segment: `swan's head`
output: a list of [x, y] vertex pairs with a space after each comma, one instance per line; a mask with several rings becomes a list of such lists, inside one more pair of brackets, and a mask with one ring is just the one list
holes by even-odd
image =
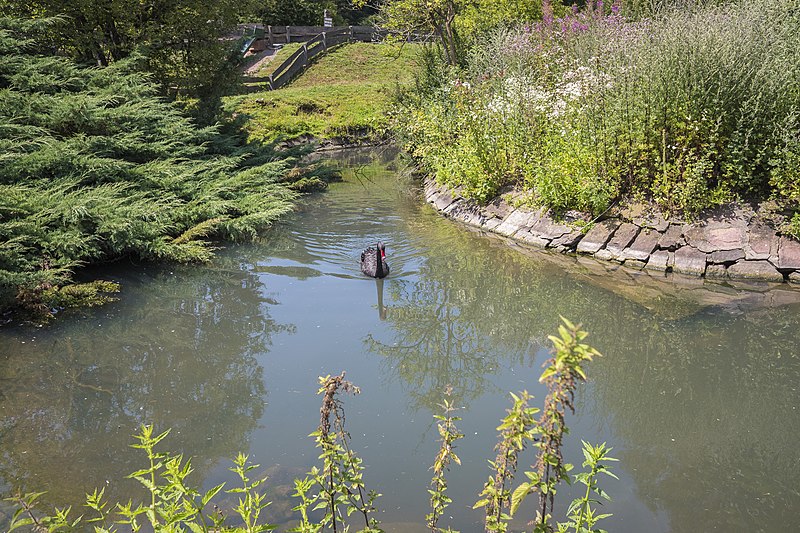
[[382, 242], [378, 242], [377, 244], [377, 248], [379, 252], [382, 259], [385, 259], [386, 255], [385, 250], [385, 246]]

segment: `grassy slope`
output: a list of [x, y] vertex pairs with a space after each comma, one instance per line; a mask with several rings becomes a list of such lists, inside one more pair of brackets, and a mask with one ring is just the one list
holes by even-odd
[[271, 62], [265, 64], [259, 72], [259, 75], [267, 76], [279, 65], [288, 58], [301, 47], [301, 43], [292, 43], [283, 46], [276, 52]]
[[[247, 128], [253, 140], [268, 142], [278, 137], [290, 138], [308, 134], [321, 138], [360, 136], [379, 133], [386, 125], [390, 97], [397, 85], [410, 83], [417, 66], [418, 47], [411, 45], [400, 46], [355, 43], [343, 46], [318, 59], [309, 69], [287, 87], [274, 92], [264, 91], [231, 98], [227, 103], [234, 112], [249, 116]], [[271, 69], [279, 64], [273, 60]]]

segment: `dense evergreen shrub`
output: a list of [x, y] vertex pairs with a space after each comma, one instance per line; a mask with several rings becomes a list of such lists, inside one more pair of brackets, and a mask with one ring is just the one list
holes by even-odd
[[[69, 282], [76, 267], [131, 255], [144, 260], [205, 261], [213, 255], [210, 239], [250, 240], [291, 208], [294, 195], [284, 177], [297, 161], [265, 147], [248, 146], [232, 133], [222, 134], [218, 127], [198, 128], [173, 105], [158, 97], [155, 85], [138, 69], [135, 57], [101, 68], [81, 68], [65, 58], [40, 55], [36, 38], [44, 24], [0, 19], [0, 310], [18, 302], [33, 302], [52, 288]], [[296, 180], [305, 177], [305, 171], [293, 171]]]
[[800, 140], [800, 54], [800, 11], [791, 0], [758, 0], [751, 2], [697, 2], [697, 8], [661, 11], [658, 16], [631, 21], [622, 17], [620, 3], [603, 7], [602, 2], [589, 2], [587, 8], [562, 18], [547, 17], [537, 25], [498, 35], [473, 51], [467, 68], [447, 83], [407, 98], [399, 116], [410, 145], [425, 166], [443, 181], [463, 186], [467, 194], [484, 201], [506, 184], [516, 184], [528, 189], [534, 202], [560, 209], [579, 209], [600, 213], [623, 195], [650, 199], [666, 210], [691, 216], [701, 209], [740, 198], [772, 198], [795, 210], [800, 199], [798, 180]]

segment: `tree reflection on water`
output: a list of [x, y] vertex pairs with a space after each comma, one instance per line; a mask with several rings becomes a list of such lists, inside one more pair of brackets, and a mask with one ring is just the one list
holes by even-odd
[[625, 450], [618, 455], [634, 480], [642, 498], [654, 512], [668, 511], [672, 532], [717, 529], [721, 531], [782, 531], [795, 520], [800, 501], [796, 480], [800, 472], [796, 443], [800, 430], [800, 414], [797, 400], [800, 377], [796, 333], [800, 328], [800, 314], [781, 308], [767, 308], [740, 315], [706, 313], [689, 320], [647, 323], [623, 321], [615, 332], [623, 338], [638, 339], [633, 343], [616, 343], [613, 355], [594, 364], [592, 390], [584, 395], [585, 406], [610, 424]]
[[[306, 329], [291, 346], [363, 346], [382, 363], [365, 362], [364, 375], [400, 382], [410, 408], [436, 412], [446, 386], [452, 387], [455, 405], [472, 407], [470, 423], [486, 428], [476, 440], [492, 432], [502, 412], [486, 414], [480, 402], [504, 406], [505, 392], [526, 388], [537, 394], [538, 360], [546, 354], [560, 314], [584, 326], [591, 344], [606, 355], [589, 365], [590, 384], [579, 392], [578, 413], [570, 421], [576, 454], [580, 438], [614, 445], [622, 480], [617, 487], [623, 498], [608, 504], [610, 530], [692, 531], [786, 531], [800, 508], [796, 443], [800, 433], [798, 334], [800, 327], [799, 293], [786, 286], [743, 293], [727, 282], [710, 288], [699, 278], [678, 287], [674, 280], [538, 252], [524, 255], [496, 239], [483, 237], [443, 219], [389, 178], [376, 176], [373, 184], [330, 192], [302, 216], [268, 238], [268, 248], [248, 247], [210, 270], [181, 269], [157, 272], [115, 305], [38, 331], [5, 330], [0, 348], [0, 479], [23, 490], [49, 490], [52, 502], [76, 504], [81, 491], [104, 485], [110, 498], [126, 500], [136, 493], [122, 477], [142, 466], [141, 453], [128, 447], [140, 422], [155, 422], [159, 429], [174, 428], [164, 447], [196, 457], [198, 477], [205, 480], [215, 462], [248, 448], [266, 396], [262, 364], [275, 334], [295, 330], [272, 319], [278, 299], [260, 280], [287, 278], [298, 294], [320, 296], [320, 308], [343, 309], [350, 285], [334, 283], [327, 303], [317, 291], [329, 279], [352, 279], [359, 274], [350, 252], [383, 231], [392, 235], [393, 273], [351, 303], [370, 312], [357, 328], [320, 328], [327, 337], [314, 337], [323, 313], [314, 313], [315, 324], [301, 324], [301, 304], [285, 315]], [[485, 478], [492, 436], [479, 454], [464, 455], [464, 470], [473, 469], [476, 491]], [[395, 441], [404, 454], [417, 437], [398, 424], [386, 426], [374, 443]], [[272, 402], [293, 410], [297, 381], [272, 392]], [[268, 356], [291, 370], [300, 364], [293, 353], [276, 351]], [[389, 224], [365, 216], [365, 205], [391, 215]], [[370, 472], [387, 472], [384, 484], [395, 486], [398, 474], [381, 463]], [[387, 403], [374, 402], [361, 416], [377, 418]], [[263, 446], [265, 469], [279, 472]], [[134, 274], [122, 274], [124, 287], [136, 286]], [[290, 435], [285, 446], [290, 455], [298, 451]], [[319, 360], [307, 356], [313, 373]]]
[[503, 277], [497, 274], [497, 254], [504, 252], [489, 243], [477, 246], [474, 237], [453, 225], [434, 224], [414, 229], [414, 236], [425, 243], [419, 247], [431, 249], [413, 279], [386, 279], [386, 320], [394, 331], [394, 340], [384, 343], [371, 334], [364, 339], [367, 349], [386, 358], [387, 373], [404, 382], [413, 409], [424, 408], [435, 411], [447, 386], [451, 386], [453, 402], [465, 405], [485, 394], [492, 385], [491, 377], [501, 367], [518, 366], [529, 367], [547, 339], [538, 316], [558, 317], [558, 312], [541, 315], [543, 302], [521, 298], [522, 291], [535, 289], [546, 274], [536, 264], [517, 254], [506, 253]]
[[30, 328], [5, 333], [5, 346], [0, 352], [0, 408], [4, 414], [0, 427], [0, 476], [8, 484], [23, 491], [48, 490], [47, 499], [60, 505], [80, 505], [82, 492], [106, 486], [106, 496], [125, 502], [138, 487], [124, 476], [142, 467], [145, 459], [140, 450], [129, 448], [139, 424], [152, 423], [160, 430], [173, 428], [164, 445], [170, 450], [201, 458], [193, 464], [201, 480], [215, 462], [248, 447], [248, 437], [262, 413], [267, 393], [257, 355], [267, 353], [273, 334], [294, 329], [271, 320], [268, 307], [275, 303], [263, 295], [263, 288], [254, 275], [221, 267], [217, 269], [179, 269], [152, 274], [138, 273], [145, 283], [136, 283], [135, 274], [125, 274], [124, 287], [136, 287], [114, 306], [91, 312], [81, 319], [60, 322], [31, 334]]
[[[545, 350], [559, 314], [582, 323], [591, 334], [590, 342], [607, 356], [589, 366], [591, 383], [582, 393], [573, 438], [602, 433], [619, 452], [620, 466], [634, 482], [632, 488], [655, 516], [667, 516], [670, 531], [722, 530], [731, 531], [780, 531], [793, 522], [800, 500], [795, 481], [800, 473], [795, 444], [800, 431], [799, 393], [800, 361], [797, 346], [800, 317], [797, 293], [779, 285], [771, 292], [731, 293], [731, 300], [720, 300], [720, 287], [703, 288], [702, 281], [691, 287], [691, 301], [677, 292], [664, 301], [646, 298], [654, 288], [643, 280], [640, 291], [624, 274], [625, 298], [614, 292], [615, 274], [609, 271], [598, 286], [590, 277], [553, 272], [569, 261], [558, 257], [551, 265], [475, 237], [456, 225], [429, 224], [413, 228], [422, 248], [427, 250], [414, 279], [386, 279], [386, 318], [394, 337], [383, 341], [369, 334], [364, 341], [367, 349], [385, 358], [384, 372], [403, 383], [413, 407], [435, 411], [446, 386], [451, 385], [458, 405], [467, 405], [498, 389], [493, 375], [501, 368], [534, 366], [535, 355]], [[659, 298], [670, 288], [668, 279], [657, 287]], [[527, 381], [534, 381], [540, 370], [531, 367]], [[667, 308], [683, 304], [678, 313]]]

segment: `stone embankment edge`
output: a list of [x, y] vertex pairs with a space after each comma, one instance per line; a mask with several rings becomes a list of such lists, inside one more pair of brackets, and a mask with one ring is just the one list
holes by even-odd
[[623, 209], [596, 223], [585, 233], [571, 222], [579, 220], [579, 216], [557, 221], [548, 210], [514, 206], [516, 196], [513, 192], [496, 198], [485, 206], [478, 205], [432, 179], [427, 177], [424, 181], [425, 200], [446, 216], [533, 246], [565, 253], [575, 253], [621, 264], [629, 268], [678, 273], [716, 279], [745, 279], [781, 282], [800, 283], [800, 242], [779, 234], [756, 216], [752, 209], [742, 207], [730, 208], [693, 223], [665, 219], [661, 214], [648, 214], [642, 205]]
[[391, 136], [376, 134], [372, 135], [368, 132], [357, 132], [348, 138], [338, 137], [319, 137], [309, 134], [303, 134], [291, 139], [279, 143], [278, 147], [284, 149], [291, 148], [302, 145], [314, 145], [314, 151], [319, 153], [323, 152], [382, 146], [393, 143]]

